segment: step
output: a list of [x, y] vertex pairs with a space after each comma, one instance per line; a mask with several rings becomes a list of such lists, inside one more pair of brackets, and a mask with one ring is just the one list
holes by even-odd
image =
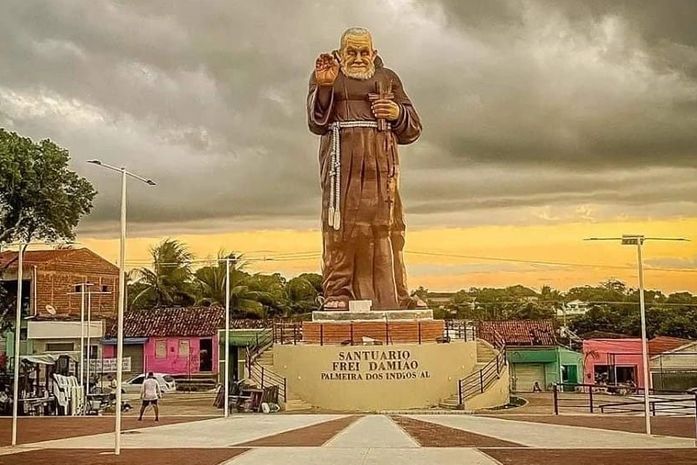
[[176, 374], [170, 375], [178, 382], [181, 380], [189, 380], [187, 379], [196, 380], [204, 380], [208, 379], [217, 380], [217, 374], [210, 372], [194, 372], [196, 373], [184, 374]]
[[461, 408], [458, 402], [457, 401], [453, 402], [440, 402], [438, 406], [442, 409], [453, 410], [458, 410]]
[[302, 400], [298, 399], [292, 399], [294, 400], [289, 400], [285, 403], [284, 408], [285, 411], [305, 411], [314, 409], [312, 405]]

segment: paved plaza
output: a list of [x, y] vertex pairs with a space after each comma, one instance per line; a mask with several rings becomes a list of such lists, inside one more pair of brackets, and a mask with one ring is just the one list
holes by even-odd
[[[219, 418], [182, 417], [160, 424], [150, 421], [129, 424], [122, 438], [122, 456], [112, 455], [113, 435], [96, 426], [111, 419], [72, 419], [77, 425], [96, 420], [92, 425], [96, 434], [91, 434], [84, 428], [65, 428], [65, 437], [56, 440], [55, 418], [26, 419], [19, 425], [33, 428], [37, 442], [25, 441], [17, 448], [1, 448], [0, 465], [116, 464], [202, 464], [259, 465], [270, 464], [299, 465], [327, 464], [338, 465], [361, 464], [442, 465], [459, 464], [484, 465], [507, 464], [618, 464], [630, 462], [634, 465], [661, 463], [668, 465], [697, 464], [697, 451], [689, 418], [674, 418], [670, 428], [663, 428], [672, 434], [649, 436], [633, 432], [602, 428], [604, 418], [597, 416], [558, 417], [568, 424], [555, 424], [550, 416], [524, 416], [492, 417], [456, 414], [385, 415], [304, 414], [248, 415]], [[629, 430], [636, 418], [626, 417]], [[574, 420], [590, 426], [573, 426]], [[45, 429], [52, 430], [53, 434], [40, 433]]]

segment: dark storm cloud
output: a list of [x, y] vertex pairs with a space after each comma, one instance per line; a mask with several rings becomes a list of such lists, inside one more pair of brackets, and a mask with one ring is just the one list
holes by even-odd
[[697, 1], [526, 1], [340, 2], [212, 1], [208, 2], [132, 1], [17, 1], [4, 2], [0, 25], [0, 125], [36, 138], [50, 137], [71, 150], [76, 168], [101, 190], [94, 214], [83, 224], [83, 231], [100, 232], [109, 226], [119, 197], [114, 178], [83, 163], [96, 156], [157, 178], [158, 188], [132, 185], [131, 219], [145, 230], [214, 227], [316, 225], [319, 206], [316, 151], [317, 139], [306, 130], [304, 108], [307, 80], [315, 55], [337, 47], [339, 33], [348, 26], [363, 25], [373, 30], [376, 44], [387, 64], [399, 72], [426, 125], [420, 142], [403, 150], [403, 187], [408, 209], [421, 226], [442, 221], [445, 214], [456, 224], [535, 220], [541, 217], [577, 219], [593, 214], [611, 218], [631, 211], [653, 217], [697, 214], [697, 157], [697, 27]]

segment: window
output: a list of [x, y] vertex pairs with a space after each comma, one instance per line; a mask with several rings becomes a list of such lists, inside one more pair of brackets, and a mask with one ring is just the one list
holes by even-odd
[[70, 352], [74, 351], [74, 343], [70, 342], [58, 342], [56, 343], [46, 343], [46, 352]]
[[[95, 345], [90, 345], [90, 348], [89, 357], [91, 360], [95, 360], [99, 358], [99, 346]], [[83, 357], [87, 359], [87, 346], [85, 346], [84, 349]]]
[[183, 340], [179, 340], [179, 345], [178, 356], [181, 357], [188, 357], [189, 355], [189, 340], [181, 339]]
[[142, 384], [145, 378], [145, 376], [144, 375], [140, 375], [130, 381], [129, 384], [139, 385]]
[[166, 340], [162, 339], [160, 340], [156, 340], [155, 355], [156, 359], [161, 359], [166, 358], [167, 354], [167, 345]]

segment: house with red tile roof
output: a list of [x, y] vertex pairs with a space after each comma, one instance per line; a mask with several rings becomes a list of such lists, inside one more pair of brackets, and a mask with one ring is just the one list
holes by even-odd
[[[218, 361], [219, 355], [218, 332], [224, 325], [224, 308], [217, 306], [193, 306], [191, 307], [157, 308], [138, 310], [126, 310], [124, 317], [124, 357], [129, 359], [131, 374], [135, 375], [151, 371], [175, 375], [185, 375], [203, 373], [214, 375], [218, 372]], [[105, 357], [115, 357], [116, 327], [112, 322], [103, 341]]]
[[557, 332], [554, 320], [500, 320], [496, 321], [483, 321], [479, 323], [478, 332], [480, 338], [493, 343], [497, 339], [505, 341], [507, 359], [510, 372], [511, 392], [529, 392], [537, 389], [536, 386], [543, 391], [552, 389], [553, 384], [562, 382], [572, 384], [580, 382], [582, 370], [582, 358], [581, 354], [560, 345], [557, 339]]

